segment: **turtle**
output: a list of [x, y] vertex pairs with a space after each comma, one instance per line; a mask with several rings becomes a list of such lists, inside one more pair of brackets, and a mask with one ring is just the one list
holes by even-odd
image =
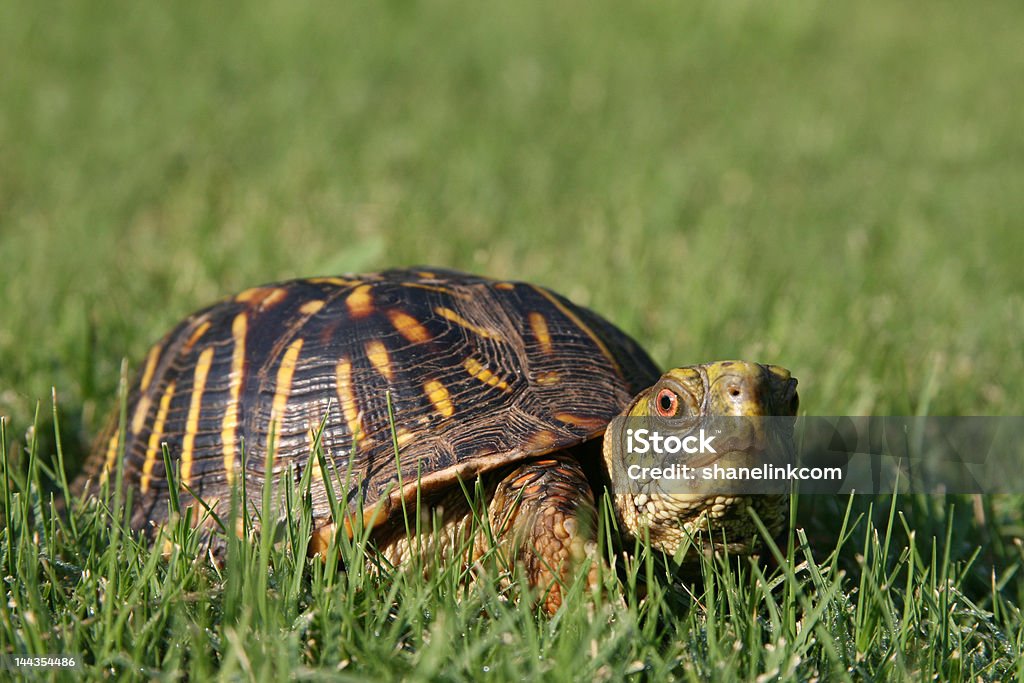
[[[490, 531], [474, 552], [496, 544], [522, 565], [549, 613], [562, 604], [565, 581], [584, 561], [592, 560], [589, 582], [596, 583], [597, 497], [609, 488], [622, 540], [640, 539], [669, 554], [696, 538], [706, 550], [754, 553], [757, 534], [747, 507], [756, 511], [773, 534], [783, 526], [786, 508], [783, 495], [652, 494], [611, 474], [623, 461], [621, 441], [609, 427], [617, 418], [671, 419], [716, 416], [793, 416], [797, 409], [796, 378], [779, 366], [742, 361], [721, 361], [682, 366], [662, 372], [639, 343], [603, 317], [540, 285], [417, 266], [373, 273], [297, 279], [250, 288], [186, 317], [150, 349], [129, 388], [122, 428], [115, 415], [97, 441], [77, 483], [78, 490], [95, 489], [122, 462], [123, 481], [131, 490], [130, 526], [152, 536], [179, 510], [198, 504], [224, 514], [233, 491], [243, 484], [253, 505], [263, 488], [309, 477], [313, 527], [307, 553], [326, 555], [333, 534], [368, 530], [380, 556], [397, 567], [407, 564], [415, 553], [455, 549], [476, 527], [466, 490], [482, 490]], [[415, 505], [437, 516], [439, 528], [413, 539], [402, 512]], [[748, 446], [733, 450], [755, 461], [760, 453]], [[165, 448], [172, 476], [165, 469]]]

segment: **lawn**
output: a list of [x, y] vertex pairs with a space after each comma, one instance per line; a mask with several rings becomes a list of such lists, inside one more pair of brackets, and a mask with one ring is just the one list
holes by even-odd
[[281, 546], [236, 544], [223, 569], [194, 560], [187, 537], [169, 558], [152, 552], [119, 529], [116, 492], [105, 509], [51, 510], [62, 489], [59, 462], [73, 477], [117, 396], [123, 358], [133, 372], [152, 343], [186, 313], [247, 286], [292, 277], [426, 263], [542, 283], [605, 315], [635, 336], [663, 366], [737, 357], [784, 365], [800, 379], [802, 410], [807, 415], [1019, 415], [1024, 413], [1024, 139], [1020, 3], [889, 2], [689, 3], [533, 2], [229, 3], [15, 2], [0, 19], [0, 442], [6, 472], [0, 535], [0, 653], [73, 653], [92, 678], [352, 679], [751, 680], [1001, 680], [1021, 675], [1024, 497], [802, 497], [775, 562], [703, 562], [704, 582], [682, 582], [642, 548], [597, 600], [580, 595], [553, 619], [538, 616], [518, 586], [483, 580], [466, 587], [456, 567], [422, 581], [401, 573], [363, 573], [360, 542], [340, 548], [348, 569], [295, 558]]

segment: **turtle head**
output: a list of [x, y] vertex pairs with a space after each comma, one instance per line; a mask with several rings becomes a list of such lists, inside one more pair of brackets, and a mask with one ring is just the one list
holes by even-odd
[[[690, 541], [705, 551], [723, 547], [734, 553], [752, 553], [758, 533], [746, 508], [753, 507], [772, 534], [778, 532], [785, 523], [786, 496], [776, 491], [770, 493], [744, 492], [707, 475], [716, 468], [754, 467], [792, 451], [792, 420], [770, 418], [795, 417], [798, 407], [797, 382], [785, 368], [742, 361], [721, 361], [669, 370], [651, 387], [638, 394], [606, 431], [603, 451], [619, 521], [630, 536], [649, 539], [652, 545], [671, 554]], [[676, 451], [671, 457], [657, 454], [653, 434], [674, 436], [676, 441], [661, 441], [662, 453]], [[653, 466], [644, 473], [643, 465]]]

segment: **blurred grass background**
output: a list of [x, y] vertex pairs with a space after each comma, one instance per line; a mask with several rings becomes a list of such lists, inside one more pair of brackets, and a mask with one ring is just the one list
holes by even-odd
[[[121, 358], [137, 361], [171, 324], [201, 305], [259, 282], [421, 263], [539, 282], [597, 310], [635, 335], [666, 366], [738, 356], [788, 366], [801, 381], [802, 407], [809, 414], [1022, 414], [1024, 359], [1024, 191], [1024, 56], [1020, 36], [1024, 6], [1008, 0], [969, 5], [953, 2], [638, 2], [389, 2], [139, 3], [43, 1], [9, 3], [0, 13], [0, 400], [16, 456], [39, 401], [47, 414], [51, 386], [60, 397], [66, 450], [79, 457], [115, 397]], [[943, 550], [954, 564], [985, 548], [965, 583], [984, 598], [993, 565], [1011, 603], [1022, 596], [1020, 552], [1008, 541], [1024, 529], [1019, 499], [986, 500], [987, 519], [961, 513]], [[926, 545], [954, 518], [944, 499], [906, 501], [909, 536]], [[813, 537], [834, 535], [844, 502], [801, 501]], [[994, 636], [1012, 641], [1021, 621], [1015, 612]], [[694, 609], [686, 617], [696, 631], [715, 625]], [[859, 560], [848, 552], [841, 565], [855, 572]], [[916, 569], [934, 583], [939, 567]], [[865, 627], [864, 640], [889, 638]], [[571, 638], [564, 660], [580, 655]], [[871, 655], [890, 661], [882, 644]]]
[[603, 313], [636, 335], [665, 366], [737, 356], [788, 365], [801, 380], [805, 410], [818, 414], [855, 413], [1020, 414], [1024, 327], [1023, 137], [1024, 68], [1019, 3], [797, 2], [773, 5], [737, 0], [681, 6], [654, 2], [473, 3], [445, 0], [429, 3], [212, 3], [40, 2], [9, 5], [0, 24], [0, 282], [0, 411], [23, 424], [51, 387], [94, 428], [94, 403], [111, 404], [122, 356], [136, 361], [170, 324], [197, 307], [251, 284], [289, 277], [425, 263], [541, 282]]

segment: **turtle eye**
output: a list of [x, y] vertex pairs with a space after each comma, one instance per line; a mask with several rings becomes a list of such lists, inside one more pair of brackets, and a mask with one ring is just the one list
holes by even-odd
[[672, 417], [677, 414], [679, 405], [679, 398], [677, 394], [670, 389], [666, 388], [659, 391], [655, 401], [655, 406], [659, 415], [663, 417]]

